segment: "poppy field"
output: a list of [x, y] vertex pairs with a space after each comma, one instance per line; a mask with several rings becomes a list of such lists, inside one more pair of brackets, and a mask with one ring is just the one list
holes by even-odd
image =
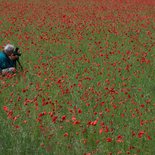
[[18, 72], [14, 75], [0, 76], [0, 152], [4, 155], [88, 155], [123, 155], [127, 154], [136, 155], [155, 155], [155, 0], [146, 0], [69, 0], [0, 0], [0, 49], [2, 50], [4, 45], [10, 43], [19, 48], [22, 54], [20, 61], [24, 69], [23, 71], [18, 68]]

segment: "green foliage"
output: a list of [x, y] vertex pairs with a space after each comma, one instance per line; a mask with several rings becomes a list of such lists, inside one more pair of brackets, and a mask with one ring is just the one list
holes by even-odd
[[128, 4], [119, 2], [113, 3], [109, 1], [105, 1], [101, 2], [93, 1], [88, 2], [84, 1], [63, 1], [58, 5], [57, 1], [48, 2], [34, 1], [28, 1], [0, 2], [0, 8], [6, 8], [7, 11], [1, 12], [0, 22], [1, 36], [0, 41], [1, 45], [11, 42], [16, 46], [19, 46], [22, 52], [21, 61], [24, 67], [24, 72], [18, 72], [14, 77], [0, 77], [0, 101], [1, 105], [0, 112], [0, 146], [1, 154], [25, 155], [30, 154], [43, 155], [41, 154], [62, 155], [70, 154], [77, 155], [84, 155], [123, 154], [145, 154], [152, 155], [155, 153], [154, 146], [155, 141], [154, 137], [155, 89], [154, 68], [155, 64], [154, 45], [154, 20], [152, 12], [150, 12], [151, 6], [147, 5], [142, 5], [132, 2]]

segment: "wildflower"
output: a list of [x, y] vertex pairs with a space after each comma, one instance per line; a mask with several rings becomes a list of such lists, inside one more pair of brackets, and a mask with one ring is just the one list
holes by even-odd
[[82, 110], [80, 109], [78, 109], [78, 113], [81, 114], [82, 112]]
[[80, 124], [80, 121], [79, 120], [75, 120], [73, 123], [74, 125], [79, 124]]
[[100, 135], [101, 133], [102, 135], [103, 129], [102, 127], [99, 131]]
[[61, 117], [63, 121], [64, 120], [66, 119], [66, 115], [64, 115]]
[[112, 142], [112, 138], [109, 137], [105, 140], [108, 142]]
[[68, 137], [69, 134], [66, 132], [64, 135], [64, 137]]
[[3, 106], [3, 110], [7, 112], [8, 111], [8, 107], [7, 106]]
[[142, 137], [144, 133], [144, 131], [140, 131], [138, 134], [138, 138], [142, 138]]
[[151, 138], [148, 134], [147, 139], [147, 140], [151, 140]]
[[55, 116], [52, 118], [52, 122], [55, 123], [58, 117], [59, 116]]
[[123, 136], [119, 135], [118, 136], [116, 141], [119, 143], [123, 142]]

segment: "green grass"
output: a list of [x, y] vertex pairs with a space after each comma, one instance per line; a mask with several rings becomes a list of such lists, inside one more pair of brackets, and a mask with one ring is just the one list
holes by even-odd
[[[154, 33], [152, 12], [149, 12], [149, 7], [145, 6], [142, 13], [139, 5], [136, 10], [133, 2], [126, 8], [125, 12], [115, 8], [108, 11], [97, 10], [94, 14], [91, 10], [94, 6], [93, 1], [90, 1], [89, 8], [83, 9], [85, 3], [69, 2], [62, 2], [60, 7], [54, 1], [48, 5], [41, 2], [36, 3], [31, 1], [26, 2], [22, 1], [23, 5], [9, 3], [13, 8], [7, 12], [1, 14], [0, 20], [3, 22], [0, 26], [2, 34], [0, 40], [1, 45], [10, 42], [20, 47], [22, 54], [20, 59], [24, 68], [24, 72], [18, 72], [16, 76], [12, 78], [0, 77], [0, 101], [1, 105], [0, 112], [0, 148], [1, 154], [8, 155], [25, 155], [30, 154], [49, 155], [86, 155], [121, 154], [154, 155], [155, 151], [154, 146], [155, 141], [154, 136], [155, 123], [154, 125], [155, 99], [154, 95], [155, 91], [154, 65], [155, 67], [153, 42]], [[68, 19], [64, 23], [59, 9], [65, 10]], [[139, 17], [131, 18], [129, 24], [124, 20], [130, 18], [126, 15], [134, 13]], [[119, 13], [109, 21], [108, 16], [115, 12]], [[76, 5], [78, 10], [75, 14], [65, 6], [71, 7], [74, 11]], [[102, 4], [96, 2], [96, 6], [110, 6], [110, 3]], [[0, 8], [7, 7], [5, 2], [2, 1]], [[12, 23], [12, 16], [17, 18], [16, 23]], [[142, 26], [150, 20], [149, 26], [144, 27]], [[8, 107], [8, 113], [3, 110], [4, 106]], [[54, 7], [51, 11], [47, 9], [50, 5]], [[107, 19], [99, 20], [101, 18], [107, 14]], [[113, 28], [116, 28], [118, 34], [113, 33]], [[152, 37], [147, 35], [148, 30], [152, 33]], [[43, 5], [42, 14], [38, 9]], [[149, 19], [142, 18], [146, 13]], [[123, 9], [124, 4], [120, 4]], [[146, 62], [142, 61], [145, 57]], [[67, 117], [63, 120], [64, 115]], [[78, 16], [75, 19], [74, 15]], [[41, 39], [41, 36], [46, 38]], [[9, 31], [8, 35], [5, 34]], [[4, 20], [6, 16], [7, 20]], [[111, 138], [111, 141], [107, 141]]]

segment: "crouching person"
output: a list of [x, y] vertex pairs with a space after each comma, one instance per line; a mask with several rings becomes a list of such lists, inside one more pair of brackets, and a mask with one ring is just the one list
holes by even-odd
[[12, 74], [16, 73], [16, 60], [19, 58], [18, 55], [14, 55], [14, 51], [15, 49], [13, 45], [9, 44], [8, 44], [4, 47], [3, 51], [0, 52], [0, 74], [4, 75], [8, 74]]

